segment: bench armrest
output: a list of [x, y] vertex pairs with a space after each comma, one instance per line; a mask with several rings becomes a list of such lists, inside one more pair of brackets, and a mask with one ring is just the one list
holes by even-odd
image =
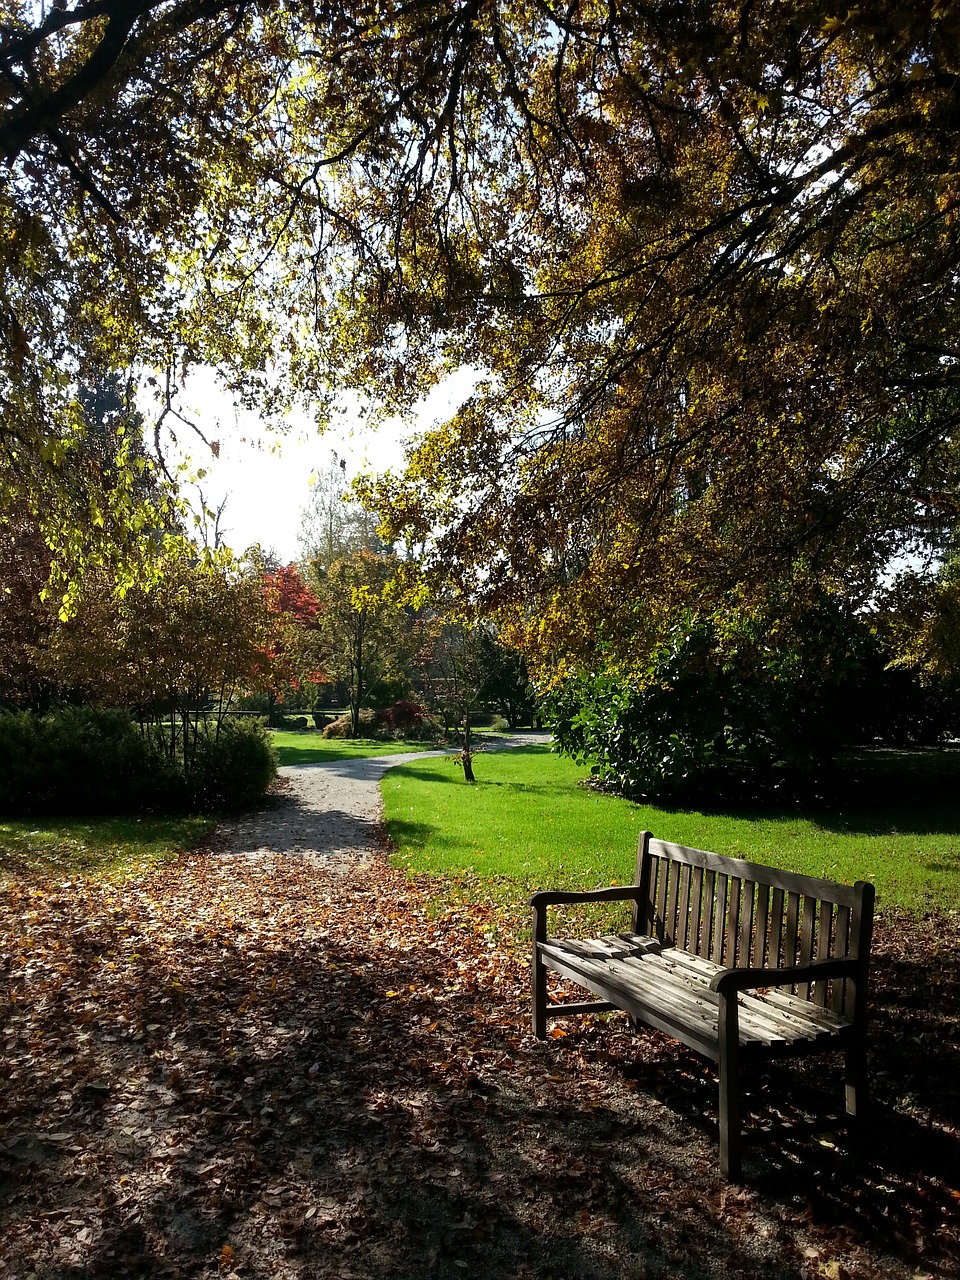
[[738, 968], [723, 971], [714, 975], [710, 982], [710, 989], [721, 994], [757, 987], [771, 987], [791, 985], [804, 982], [823, 981], [835, 978], [857, 977], [860, 971], [860, 962], [855, 958], [825, 958], [812, 961], [803, 965], [775, 969], [759, 968]]
[[637, 900], [639, 890], [637, 885], [630, 886], [614, 886], [590, 891], [540, 891], [533, 894], [530, 899], [530, 904], [534, 911], [551, 905], [572, 903]]

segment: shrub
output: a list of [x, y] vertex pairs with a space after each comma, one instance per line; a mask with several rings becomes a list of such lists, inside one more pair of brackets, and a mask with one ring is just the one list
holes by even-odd
[[251, 718], [239, 718], [222, 722], [219, 735], [207, 735], [200, 738], [194, 765], [184, 780], [191, 808], [212, 809], [234, 809], [252, 805], [261, 797], [276, 776], [277, 770], [276, 758], [266, 728]]
[[232, 808], [256, 801], [276, 774], [276, 760], [263, 726], [251, 718], [223, 721], [219, 737], [201, 728], [192, 766], [185, 770], [181, 755], [171, 758], [165, 741], [140, 731], [125, 712], [97, 710], [89, 707], [65, 707], [40, 716], [29, 713], [0, 714], [0, 812], [7, 814], [89, 814], [94, 813], [179, 812], [200, 808]]
[[[354, 737], [350, 713], [345, 713], [327, 725], [322, 732], [322, 737], [326, 739], [342, 739]], [[362, 708], [359, 715], [360, 729], [359, 737], [375, 738], [377, 734], [377, 719], [376, 714], [373, 710]]]
[[427, 719], [423, 706], [402, 698], [377, 712], [376, 721], [378, 730], [388, 736], [399, 738], [423, 732]]
[[151, 740], [141, 734], [125, 712], [65, 707], [41, 717], [30, 713], [0, 715], [0, 809], [7, 813], [120, 812], [148, 807], [157, 790], [165, 796], [170, 788], [170, 767], [164, 756]]
[[686, 619], [675, 627], [638, 680], [603, 671], [573, 677], [544, 698], [560, 750], [591, 763], [594, 774], [605, 785], [631, 796], [704, 802], [807, 790], [845, 741], [856, 740], [860, 732], [851, 715], [851, 696], [863, 675], [862, 640], [854, 625], [823, 608], [807, 636], [795, 638], [792, 647], [778, 648], [745, 625], [722, 645], [711, 619]]
[[287, 731], [306, 731], [309, 727], [309, 722], [306, 716], [275, 715], [273, 719], [273, 727]]
[[352, 722], [350, 714], [338, 717], [330, 722], [323, 728], [321, 736], [325, 739], [342, 739], [352, 737]]

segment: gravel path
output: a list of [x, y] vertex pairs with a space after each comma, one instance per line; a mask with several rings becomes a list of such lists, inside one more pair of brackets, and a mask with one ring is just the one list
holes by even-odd
[[[284, 790], [268, 807], [222, 826], [217, 833], [217, 848], [222, 857], [244, 857], [260, 861], [292, 855], [325, 865], [365, 858], [383, 846], [380, 782], [387, 769], [421, 758], [454, 754], [450, 747], [436, 750], [347, 759], [327, 763], [280, 767]], [[551, 740], [548, 733], [520, 733], [509, 736], [483, 739], [484, 750], [501, 750]]]

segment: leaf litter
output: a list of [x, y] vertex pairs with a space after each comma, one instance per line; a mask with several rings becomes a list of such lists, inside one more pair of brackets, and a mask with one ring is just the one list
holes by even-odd
[[852, 1151], [836, 1112], [843, 1082], [833, 1057], [769, 1069], [747, 1088], [746, 1186], [726, 1185], [717, 1171], [715, 1075], [709, 1065], [658, 1032], [635, 1034], [621, 1014], [561, 1022], [545, 1044], [529, 1034], [529, 979], [522, 938], [506, 946], [492, 905], [437, 906], [437, 882], [412, 879], [378, 857], [324, 868], [301, 858], [225, 859], [200, 851], [122, 885], [10, 883], [0, 893], [0, 960], [5, 970], [0, 1101], [0, 1277], [275, 1277], [279, 1280], [426, 1276], [551, 1277], [912, 1277], [955, 1275], [960, 1267], [960, 1084], [957, 1079], [960, 921], [883, 919], [878, 928], [872, 1047], [878, 1118], [860, 1155]]

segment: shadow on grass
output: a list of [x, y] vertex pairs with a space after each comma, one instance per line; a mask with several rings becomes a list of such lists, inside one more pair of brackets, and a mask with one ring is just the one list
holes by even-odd
[[[356, 740], [349, 740], [350, 745], [337, 745], [336, 741], [314, 739], [311, 745], [301, 746], [274, 746], [280, 766], [322, 764], [385, 755], [432, 750], [436, 745], [432, 742], [387, 743], [365, 740], [361, 743]], [[309, 736], [305, 731], [304, 738], [309, 740]]]
[[109, 876], [136, 868], [143, 869], [172, 859], [184, 850], [195, 848], [214, 827], [214, 817], [134, 816], [32, 818], [23, 820], [0, 822], [0, 873], [19, 878], [26, 876]]
[[666, 813], [687, 814], [694, 808], [705, 816], [768, 823], [789, 823], [805, 821], [827, 833], [848, 836], [884, 836], [933, 835], [960, 836], [960, 802], [938, 806], [928, 805], [878, 803], [876, 808], [853, 809], [839, 804], [827, 807], [815, 804], [797, 806], [720, 804], [698, 804], [693, 800], [687, 805], [657, 804], [657, 808]]
[[387, 832], [394, 849], [410, 851], [423, 849], [427, 846], [444, 850], [459, 850], [462, 846], [456, 838], [444, 835], [437, 826], [429, 823], [392, 819], [386, 823]]

